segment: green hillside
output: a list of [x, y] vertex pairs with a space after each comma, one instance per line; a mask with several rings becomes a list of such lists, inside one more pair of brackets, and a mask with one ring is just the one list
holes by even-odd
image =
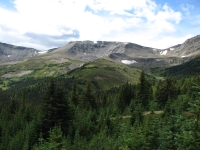
[[191, 60], [190, 61], [177, 66], [172, 67], [165, 69], [165, 73], [164, 71], [163, 75], [168, 76], [187, 76], [196, 75], [200, 74], [200, 56], [197, 57]]
[[[183, 149], [187, 147], [192, 150], [200, 149], [199, 138], [200, 125], [199, 105], [200, 77], [193, 74], [200, 72], [195, 68], [198, 68], [200, 58], [198, 57], [191, 61], [180, 66], [170, 68], [166, 69], [171, 76], [178, 75], [180, 76], [175, 78], [169, 77], [162, 77], [158, 75], [166, 68], [137, 68], [127, 65], [107, 60], [102, 58], [85, 64], [80, 61], [67, 58], [61, 59], [47, 55], [31, 58], [17, 64], [1, 65], [0, 72], [1, 77], [0, 84], [0, 149], [19, 150], [40, 150], [53, 149], [58, 150], [107, 149], [112, 150], [121, 149], [125, 150], [134, 149], [148, 150], [155, 149], [165, 150], [172, 149]], [[189, 73], [187, 77], [183, 76], [186, 72]], [[151, 74], [147, 71], [151, 69]]]
[[107, 89], [116, 86], [118, 86], [125, 83], [126, 82], [130, 82], [135, 84], [138, 83], [139, 79], [139, 75], [141, 71], [141, 70], [129, 67], [129, 66], [120, 63], [118, 64], [113, 62], [105, 59], [100, 59], [86, 64], [81, 67], [71, 71], [71, 72], [68, 73], [68, 76], [77, 78], [78, 79], [84, 79], [90, 81], [96, 82], [98, 84], [99, 88]]
[[32, 58], [22, 62], [16, 64], [8, 65], [0, 65], [0, 76], [2, 77], [3, 83], [0, 83], [0, 87], [5, 88], [9, 86], [11, 82], [18, 81], [22, 80], [25, 78], [35, 78], [54, 77], [58, 77], [62, 75], [69, 77], [74, 77], [77, 79], [91, 81], [95, 83], [99, 88], [103, 88], [107, 89], [116, 86], [118, 86], [126, 82], [137, 83], [139, 78], [140, 69], [135, 69], [121, 63], [117, 64], [111, 61], [104, 59], [100, 59], [83, 65], [83, 62], [75, 60], [71, 60], [66, 58], [64, 62], [56, 63], [60, 59], [53, 59], [49, 60], [43, 57]]
[[65, 74], [71, 70], [79, 66], [84, 63], [83, 62], [76, 60], [72, 60], [68, 58], [59, 58], [59, 56], [54, 56], [47, 54], [36, 57], [33, 57], [17, 63], [13, 64], [4, 64], [0, 65], [0, 78], [2, 82], [0, 82], [0, 88], [1, 88], [5, 89], [9, 87], [10, 82], [23, 80], [25, 78], [38, 78], [53, 77], [57, 77], [61, 75]]

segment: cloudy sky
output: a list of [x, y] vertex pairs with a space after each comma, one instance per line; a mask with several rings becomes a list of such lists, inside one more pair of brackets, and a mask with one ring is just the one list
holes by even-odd
[[146, 46], [157, 48], [166, 48], [183, 42], [189, 38], [200, 34], [200, 0], [0, 0], [0, 42], [8, 43], [16, 45], [31, 47], [42, 50], [48, 49], [65, 45], [70, 41], [81, 41], [85, 40], [98, 41], [114, 41], [131, 42]]

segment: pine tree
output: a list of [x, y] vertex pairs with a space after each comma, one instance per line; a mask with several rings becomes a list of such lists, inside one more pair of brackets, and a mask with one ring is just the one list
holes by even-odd
[[10, 115], [14, 115], [16, 113], [17, 107], [16, 101], [13, 99], [12, 98], [11, 103], [9, 107], [9, 109]]
[[[65, 150], [67, 149], [65, 143], [62, 131], [60, 127], [56, 126], [50, 130], [49, 133], [49, 137], [47, 141], [43, 142], [42, 142], [34, 149], [37, 150], [48, 150], [46, 149], [51, 150]], [[42, 137], [41, 136], [40, 141], [43, 141]]]
[[141, 107], [141, 104], [137, 104], [133, 109], [130, 120], [131, 125], [134, 125], [136, 122], [136, 124], [138, 127], [143, 120], [143, 114], [142, 113], [143, 111]]
[[139, 103], [141, 103], [144, 108], [148, 108], [148, 106], [151, 99], [152, 101], [153, 95], [152, 86], [150, 82], [147, 80], [145, 76], [144, 71], [142, 71], [140, 75], [139, 91], [138, 94]]
[[145, 133], [146, 143], [146, 148], [144, 149], [149, 150], [156, 150], [158, 147], [159, 143], [158, 136], [159, 138], [159, 134], [158, 130], [159, 130], [158, 126], [159, 128], [158, 124], [159, 126], [158, 118], [154, 118], [153, 120], [149, 119], [147, 123], [147, 125]]
[[156, 99], [158, 102], [161, 108], [163, 108], [167, 102], [169, 100], [167, 99], [175, 100], [177, 98], [178, 94], [179, 94], [176, 86], [175, 85], [175, 84], [171, 78], [167, 78], [162, 84], [159, 84], [159, 87], [157, 87], [155, 94]]
[[72, 103], [76, 106], [78, 105], [78, 99], [77, 92], [77, 88], [76, 83], [74, 83], [72, 89], [71, 99]]
[[92, 109], [96, 109], [97, 108], [95, 99], [92, 93], [91, 87], [91, 83], [89, 81], [87, 85], [86, 84], [86, 89], [83, 95], [81, 104], [81, 108], [84, 109], [88, 109], [86, 110]]
[[42, 106], [43, 114], [43, 125], [42, 132], [44, 133], [44, 137], [47, 137], [49, 131], [51, 127], [52, 128], [57, 125], [60, 125], [63, 132], [66, 134], [71, 120], [73, 119], [73, 113], [69, 105], [66, 97], [62, 88], [56, 86], [55, 82], [52, 79], [44, 95], [43, 100], [43, 108]]
[[177, 123], [180, 127], [180, 133], [176, 134], [176, 144], [178, 145], [178, 149], [185, 149], [183, 148], [187, 147], [187, 149], [195, 150], [200, 149], [200, 91], [200, 86], [197, 85], [193, 87], [196, 100], [193, 100], [195, 101], [189, 103], [190, 105], [189, 109], [188, 107], [188, 112], [190, 113], [192, 117], [188, 118], [187, 118], [184, 116], [178, 116]]

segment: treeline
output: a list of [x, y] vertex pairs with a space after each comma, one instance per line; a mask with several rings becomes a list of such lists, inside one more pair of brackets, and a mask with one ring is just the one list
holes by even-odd
[[[200, 149], [199, 141], [200, 135], [199, 117], [200, 113], [199, 105], [200, 103], [200, 80], [199, 76], [180, 79], [174, 79], [169, 77], [164, 80], [160, 80], [153, 84], [142, 71], [140, 77], [140, 81], [136, 86], [128, 82], [119, 87], [114, 87], [109, 90], [97, 90], [97, 82], [79, 81], [73, 78], [68, 79], [63, 77], [57, 78], [48, 78], [36, 80], [29, 80], [16, 84], [9, 89], [4, 91], [0, 89], [0, 149], [5, 150], [25, 150], [34, 149], [38, 150], [55, 149], [122, 149], [142, 149], [140, 150], [157, 149], [165, 150], [174, 149]], [[160, 110], [158, 115], [153, 113]]]

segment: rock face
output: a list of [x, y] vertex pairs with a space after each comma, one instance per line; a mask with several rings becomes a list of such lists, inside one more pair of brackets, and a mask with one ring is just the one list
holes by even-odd
[[191, 57], [189, 56], [199, 55], [200, 53], [200, 35], [198, 35], [194, 37], [187, 40], [182, 44], [177, 45], [173, 47], [170, 47], [174, 50], [171, 50], [169, 54], [174, 56], [185, 57]]
[[99, 41], [95, 42], [91, 41], [86, 41], [80, 42], [82, 41], [75, 41], [77, 42], [72, 42], [65, 46], [54, 51], [60, 51], [65, 52], [65, 54], [70, 56], [71, 57], [83, 60], [88, 61], [94, 60], [102, 57], [109, 56], [116, 53], [123, 54], [130, 57], [144, 57], [148, 58], [151, 57], [155, 57], [159, 55], [159, 52], [156, 51], [151, 48], [148, 47], [144, 47], [136, 44], [131, 43], [115, 42]]
[[136, 62], [138, 63], [130, 63], [130, 65], [139, 66], [150, 66], [154, 67], [156, 66], [177, 65], [187, 61], [191, 60], [192, 57], [197, 55], [200, 54], [200, 36], [196, 36], [192, 38], [187, 40], [182, 44], [179, 44], [172, 47], [170, 47], [166, 49], [157, 49], [143, 46], [132, 43], [117, 42], [97, 41], [96, 42], [90, 41], [77, 41], [68, 43], [68, 44], [53, 51], [53, 53], [61, 54], [63, 56], [67, 56], [71, 58], [80, 60], [85, 61], [92, 61], [98, 59], [102, 57], [106, 57], [114, 61], [120, 62], [124, 62], [129, 61]]
[[[162, 66], [173, 65], [177, 65], [190, 60], [195, 56], [200, 54], [200, 35], [199, 35], [185, 41], [183, 44], [179, 44], [165, 49], [158, 49], [147, 47], [132, 43], [119, 42], [97, 41], [78, 41], [70, 42], [66, 45], [62, 47], [53, 49], [48, 51], [48, 59], [51, 59], [55, 57], [60, 59], [64, 58], [68, 58], [72, 60], [78, 60], [86, 62], [93, 61], [102, 57], [109, 59], [116, 62], [125, 63], [129, 65], [140, 66], [149, 66], [153, 67]], [[3, 43], [0, 43], [0, 63], [22, 60], [29, 57], [33, 57], [43, 53], [35, 49], [16, 46], [11, 45]]]
[[11, 44], [0, 43], [0, 63], [9, 63], [19, 61], [29, 57], [37, 56], [39, 51], [37, 50], [32, 48], [28, 48], [19, 46], [9, 45]]

